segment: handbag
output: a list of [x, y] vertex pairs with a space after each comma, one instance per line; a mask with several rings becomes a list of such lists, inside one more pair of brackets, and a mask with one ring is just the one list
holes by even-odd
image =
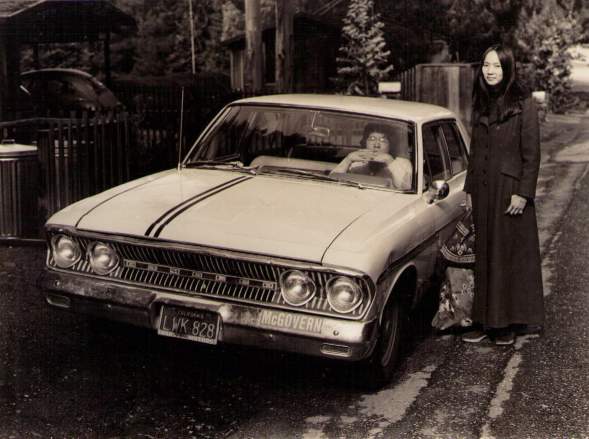
[[444, 244], [440, 251], [446, 266], [443, 281], [440, 288], [438, 309], [432, 321], [432, 326], [440, 330], [444, 330], [452, 326], [459, 326], [466, 327], [472, 325], [471, 313], [474, 294], [474, 272], [473, 268], [475, 260], [475, 230], [471, 211], [467, 211], [457, 223], [454, 232]]
[[443, 245], [441, 249], [441, 253], [447, 265], [452, 266], [472, 267], [475, 261], [475, 228], [471, 211], [467, 211], [457, 223], [454, 232], [450, 237]]
[[472, 325], [471, 313], [474, 294], [474, 272], [472, 269], [452, 267], [447, 267], [445, 271], [445, 278], [440, 287], [439, 304], [438, 309], [431, 323], [433, 327], [440, 330], [444, 330], [452, 326], [456, 326], [467, 327]]

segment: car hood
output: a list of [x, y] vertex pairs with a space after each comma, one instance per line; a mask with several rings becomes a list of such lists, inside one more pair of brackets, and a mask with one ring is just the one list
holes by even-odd
[[65, 225], [69, 222], [80, 229], [106, 233], [148, 237], [247, 252], [319, 262], [333, 241], [353, 222], [386, 200], [388, 205], [393, 197], [402, 200], [407, 196], [389, 191], [363, 189], [326, 182], [262, 175], [254, 176], [225, 170], [190, 170], [170, 171], [155, 178], [144, 180], [107, 195], [101, 194], [69, 207], [67, 214], [57, 213], [48, 223]]

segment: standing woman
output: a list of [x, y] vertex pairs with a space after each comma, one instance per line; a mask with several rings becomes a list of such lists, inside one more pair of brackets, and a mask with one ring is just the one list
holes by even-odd
[[540, 163], [539, 126], [536, 107], [532, 98], [516, 81], [516, 67], [513, 52], [505, 46], [495, 45], [486, 50], [473, 88], [473, 124], [469, 166], [465, 183], [467, 209], [472, 209], [475, 228], [475, 293], [471, 318], [480, 328], [463, 334], [463, 341], [477, 343], [490, 336], [497, 345], [508, 345], [514, 343], [516, 330], [528, 327], [541, 327], [544, 323], [544, 309], [539, 242], [534, 200]]

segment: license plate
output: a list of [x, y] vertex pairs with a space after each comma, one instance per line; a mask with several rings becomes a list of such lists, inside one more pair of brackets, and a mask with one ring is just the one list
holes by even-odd
[[160, 321], [157, 334], [173, 337], [192, 340], [202, 343], [211, 344], [217, 344], [219, 329], [219, 315], [209, 311], [166, 306], [162, 306], [160, 316]]

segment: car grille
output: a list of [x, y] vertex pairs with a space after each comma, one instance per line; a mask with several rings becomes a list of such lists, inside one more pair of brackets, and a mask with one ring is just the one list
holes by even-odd
[[[308, 311], [312, 313], [325, 314], [344, 318], [357, 319], [363, 315], [370, 303], [368, 300], [350, 314], [342, 315], [332, 310], [326, 298], [325, 286], [333, 274], [317, 270], [304, 270], [313, 280], [317, 286], [318, 295], [302, 307], [295, 307], [286, 303], [280, 293], [279, 280], [281, 274], [293, 267], [260, 262], [256, 262], [209, 254], [123, 242], [100, 240], [111, 244], [123, 261], [119, 267], [105, 277], [151, 287], [178, 292], [183, 294], [216, 297], [235, 301]], [[69, 270], [95, 275], [87, 257], [83, 257]], [[84, 256], [89, 245], [96, 240], [83, 237], [77, 237]], [[355, 278], [365, 290], [369, 292], [369, 286], [364, 278]], [[50, 256], [47, 263], [51, 266], [56, 266]]]

